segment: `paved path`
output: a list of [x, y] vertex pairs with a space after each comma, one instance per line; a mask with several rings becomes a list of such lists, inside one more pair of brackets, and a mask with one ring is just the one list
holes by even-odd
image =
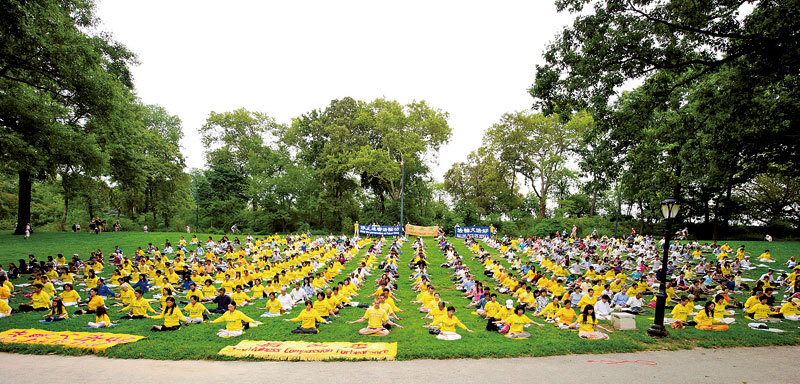
[[637, 382], [702, 383], [798, 383], [800, 346], [722, 349], [703, 349], [595, 355], [577, 355], [530, 358], [464, 360], [428, 360], [373, 362], [331, 362], [171, 361], [111, 359], [92, 356], [43, 356], [0, 353], [0, 377], [3, 383], [35, 383], [62, 382], [67, 377], [80, 377], [80, 383], [189, 383], [260, 383], [269, 382], [298, 383], [308, 382], [341, 383], [473, 383], [529, 383], [533, 382], [560, 383], [625, 383], [633, 380]]

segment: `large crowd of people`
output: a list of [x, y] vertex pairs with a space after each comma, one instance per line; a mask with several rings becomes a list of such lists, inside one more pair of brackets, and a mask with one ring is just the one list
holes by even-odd
[[[651, 315], [660, 282], [666, 276], [667, 322], [674, 330], [692, 326], [701, 330], [725, 331], [734, 321], [733, 314], [740, 313], [757, 324], [800, 319], [800, 266], [793, 256], [786, 263], [788, 273], [774, 267], [757, 279], [744, 279], [743, 273], [775, 260], [767, 249], [754, 262], [745, 247], [677, 241], [665, 244], [663, 239], [632, 233], [629, 237], [616, 239], [592, 235], [582, 238], [562, 232], [545, 238], [513, 238], [505, 236], [456, 240], [442, 236], [436, 238], [443, 262], [430, 265], [426, 244], [420, 237], [411, 242], [406, 262], [410, 271], [407, 284], [416, 294], [404, 307], [418, 311], [427, 321], [424, 326], [439, 340], [461, 340], [459, 331], [474, 332], [458, 316], [479, 316], [486, 325], [485, 330], [516, 340], [533, 337], [535, 327], [551, 326], [574, 331], [584, 339], [608, 339], [614, 331], [608, 324], [615, 312]], [[269, 318], [283, 317], [284, 321], [300, 323], [290, 332], [313, 335], [338, 318], [346, 307], [363, 307], [364, 315], [346, 324], [367, 323], [356, 332], [362, 335], [387, 336], [393, 328], [402, 329], [398, 294], [399, 264], [406, 237], [368, 239], [300, 234], [287, 236], [205, 239], [181, 237], [175, 245], [168, 240], [158, 248], [152, 243], [127, 253], [117, 246], [108, 256], [98, 249], [85, 257], [75, 254], [69, 259], [60, 254], [40, 261], [33, 255], [0, 269], [0, 317], [12, 316], [15, 312], [40, 312], [44, 323], [91, 315], [85, 322], [92, 328], [112, 327], [121, 320], [160, 319], [164, 322], [150, 327], [153, 332], [174, 331], [189, 324], [224, 323], [217, 333], [219, 337], [237, 337]], [[444, 300], [429, 273], [447, 273], [454, 287], [469, 302], [463, 314], [456, 315], [458, 303]], [[240, 310], [250, 304], [265, 312], [255, 320]], [[359, 295], [363, 303], [353, 301], [363, 286], [375, 293]], [[669, 260], [663, 272], [661, 257], [666, 247]], [[345, 272], [345, 264], [355, 259], [355, 268]]]

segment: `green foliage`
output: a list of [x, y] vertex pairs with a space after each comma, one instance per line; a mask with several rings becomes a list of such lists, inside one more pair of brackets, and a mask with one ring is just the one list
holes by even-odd
[[484, 138], [493, 152], [497, 154], [504, 168], [512, 173], [513, 177], [521, 176], [539, 200], [537, 216], [541, 218], [546, 217], [547, 202], [552, 189], [558, 180], [570, 172], [565, 165], [569, 152], [572, 151], [577, 140], [593, 123], [592, 117], [587, 112], [579, 112], [563, 120], [557, 115], [546, 116], [542, 114], [525, 112], [503, 114], [501, 121], [486, 131]]
[[[795, 64], [800, 62], [797, 33], [800, 28], [800, 1], [737, 2], [719, 1], [694, 2], [606, 0], [602, 1], [559, 0], [557, 9], [575, 14], [575, 21], [554, 38], [544, 54], [545, 64], [537, 67], [536, 80], [530, 90], [537, 108], [566, 116], [578, 110], [589, 109], [598, 124], [584, 136], [581, 167], [589, 180], [584, 187], [591, 196], [618, 180], [627, 206], [635, 207], [644, 222], [658, 217], [658, 202], [668, 195], [683, 199], [685, 218], [712, 226], [714, 238], [733, 221], [756, 223], [777, 219], [775, 212], [797, 203], [787, 196], [780, 196], [782, 208], [746, 208], [759, 205], [759, 197], [734, 194], [743, 185], [753, 186], [764, 173], [787, 180], [797, 179], [796, 162], [800, 140], [796, 119], [787, 118], [800, 114], [800, 84]], [[640, 85], [622, 94], [619, 90], [633, 81]]]
[[484, 216], [492, 214], [502, 214], [512, 210], [519, 206], [521, 198], [518, 191], [515, 174], [505, 171], [495, 154], [485, 147], [480, 147], [477, 151], [473, 151], [468, 155], [466, 163], [455, 162], [444, 176], [444, 188], [456, 201], [467, 200], [471, 202], [477, 210], [479, 215]]

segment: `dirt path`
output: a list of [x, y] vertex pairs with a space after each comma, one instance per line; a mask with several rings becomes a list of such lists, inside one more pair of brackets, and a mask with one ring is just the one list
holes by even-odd
[[531, 358], [465, 360], [429, 360], [374, 362], [245, 362], [128, 360], [95, 357], [43, 356], [0, 353], [0, 376], [4, 383], [62, 382], [66, 377], [80, 377], [80, 382], [149, 383], [171, 382], [176, 383], [257, 383], [270, 382], [299, 383], [313, 380], [327, 383], [404, 383], [427, 382], [435, 383], [508, 382], [525, 383], [539, 381], [550, 383], [608, 382], [623, 383], [634, 380], [638, 382], [703, 383], [784, 383], [797, 382], [797, 363], [800, 356], [800, 346], [722, 349], [704, 349], [596, 355], [577, 355]]

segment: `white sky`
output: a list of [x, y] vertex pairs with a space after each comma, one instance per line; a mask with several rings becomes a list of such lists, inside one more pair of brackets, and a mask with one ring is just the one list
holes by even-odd
[[526, 90], [534, 81], [534, 64], [542, 62], [541, 53], [562, 26], [571, 22], [569, 14], [557, 14], [552, 0], [480, 2], [474, 1], [224, 1], [131, 1], [99, 0], [97, 14], [103, 22], [100, 29], [108, 32], [138, 55], [141, 64], [133, 69], [136, 91], [146, 104], [159, 104], [182, 119], [184, 132], [183, 149], [188, 168], [204, 168], [198, 129], [211, 111], [221, 112], [241, 108], [265, 112], [284, 123], [305, 112], [327, 106], [331, 100], [348, 96], [367, 101], [383, 96], [404, 103], [417, 99], [450, 113], [451, 141], [440, 151], [439, 164], [432, 167], [434, 179], [440, 180], [454, 162], [463, 161], [468, 153], [480, 146], [483, 131], [497, 121], [503, 113], [530, 108], [532, 101]]

